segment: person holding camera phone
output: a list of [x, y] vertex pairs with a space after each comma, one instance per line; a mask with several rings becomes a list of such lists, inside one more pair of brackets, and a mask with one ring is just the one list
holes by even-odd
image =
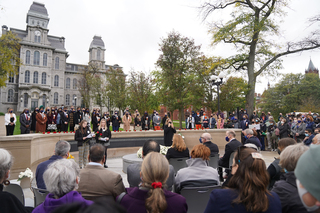
[[172, 144], [173, 136], [175, 132], [176, 134], [176, 131], [171, 119], [169, 117], [166, 121], [164, 129], [164, 145], [167, 146], [171, 146]]

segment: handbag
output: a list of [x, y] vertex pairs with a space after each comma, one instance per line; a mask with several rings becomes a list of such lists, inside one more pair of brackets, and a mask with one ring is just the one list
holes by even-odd
[[46, 129], [51, 130], [56, 130], [57, 128], [56, 124], [48, 124], [48, 128]]

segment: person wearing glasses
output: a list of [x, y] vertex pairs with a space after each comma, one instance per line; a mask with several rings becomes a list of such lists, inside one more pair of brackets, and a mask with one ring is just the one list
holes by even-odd
[[249, 212], [280, 213], [282, 212], [281, 203], [278, 195], [274, 192], [269, 192], [267, 188], [269, 183], [269, 176], [266, 169], [266, 164], [262, 157], [262, 155], [252, 148], [241, 146], [238, 149], [233, 160], [232, 173], [233, 175], [229, 182], [227, 189], [216, 189], [211, 192], [209, 201], [204, 212], [207, 213], [223, 209], [223, 212], [231, 212], [244, 213]]

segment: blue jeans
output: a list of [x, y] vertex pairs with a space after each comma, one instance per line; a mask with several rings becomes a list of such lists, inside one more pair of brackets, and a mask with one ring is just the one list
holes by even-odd
[[119, 131], [119, 126], [112, 126], [113, 131]]

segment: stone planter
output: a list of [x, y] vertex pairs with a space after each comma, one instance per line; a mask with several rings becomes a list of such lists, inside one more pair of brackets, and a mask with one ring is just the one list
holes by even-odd
[[26, 189], [31, 187], [31, 183], [30, 178], [26, 177], [24, 178], [20, 181], [20, 185], [22, 189]]

